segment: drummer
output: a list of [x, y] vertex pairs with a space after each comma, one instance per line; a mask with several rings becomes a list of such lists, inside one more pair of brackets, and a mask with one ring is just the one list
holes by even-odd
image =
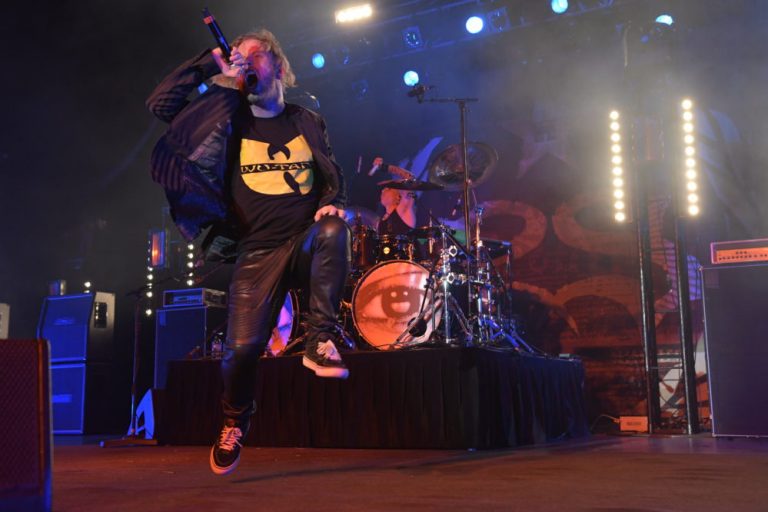
[[[384, 186], [381, 191], [380, 202], [385, 210], [378, 224], [377, 231], [379, 235], [405, 235], [412, 229], [416, 227], [416, 213], [415, 208], [416, 192], [407, 190], [398, 190]], [[385, 170], [392, 174], [400, 176], [413, 176], [409, 171], [388, 163]], [[383, 165], [383, 160], [380, 156], [374, 160], [373, 165]]]

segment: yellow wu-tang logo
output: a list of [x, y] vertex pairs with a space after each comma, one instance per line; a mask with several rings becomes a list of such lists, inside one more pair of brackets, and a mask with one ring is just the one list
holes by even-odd
[[247, 139], [242, 140], [240, 153], [241, 175], [246, 185], [253, 191], [267, 195], [280, 195], [292, 193], [308, 194], [311, 190], [313, 185], [313, 159], [310, 148], [303, 136], [299, 135], [286, 144], [278, 146], [263, 142]]

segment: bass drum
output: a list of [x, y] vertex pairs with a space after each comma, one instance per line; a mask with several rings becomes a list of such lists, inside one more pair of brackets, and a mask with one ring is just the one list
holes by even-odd
[[295, 291], [289, 289], [277, 320], [277, 325], [273, 328], [272, 335], [267, 345], [268, 356], [275, 356], [285, 349], [288, 344], [295, 339], [298, 334], [299, 326], [299, 304], [298, 297]]
[[379, 350], [387, 350], [424, 342], [428, 340], [434, 328], [439, 322], [439, 313], [432, 320], [431, 291], [425, 307], [427, 315], [426, 331], [418, 337], [407, 335], [401, 339], [402, 344], [395, 345], [396, 340], [409, 329], [409, 324], [418, 314], [426, 292], [425, 287], [429, 273], [422, 265], [409, 261], [395, 260], [381, 263], [370, 269], [358, 282], [352, 297], [352, 314], [354, 325], [361, 338], [371, 346]]

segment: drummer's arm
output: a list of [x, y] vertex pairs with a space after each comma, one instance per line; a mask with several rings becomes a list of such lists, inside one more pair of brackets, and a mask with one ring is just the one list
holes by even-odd
[[397, 206], [397, 211], [402, 220], [411, 228], [416, 228], [415, 200], [417, 195], [412, 191], [407, 191], [403, 190], [401, 194], [401, 198], [399, 203]]

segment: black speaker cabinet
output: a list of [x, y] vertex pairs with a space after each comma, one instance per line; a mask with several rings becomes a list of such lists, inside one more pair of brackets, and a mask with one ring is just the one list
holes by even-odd
[[114, 423], [113, 413], [115, 408], [112, 377], [111, 373], [112, 365], [107, 363], [60, 363], [51, 365], [53, 430], [53, 434], [76, 434], [105, 433], [110, 431]]
[[65, 362], [106, 361], [112, 358], [115, 296], [110, 293], [97, 292], [77, 295], [49, 296], [45, 298], [41, 312], [38, 328], [38, 337], [49, 341], [51, 348], [51, 362], [56, 363]]
[[51, 472], [52, 457], [51, 452], [49, 357], [49, 346], [44, 340], [0, 340], [0, 431], [0, 511], [34, 511], [51, 510]]
[[705, 330], [710, 400], [713, 436], [768, 436], [768, 264], [754, 265], [734, 265], [703, 268]]
[[156, 317], [154, 388], [164, 389], [166, 384], [167, 370], [167, 361], [204, 357], [207, 351], [206, 342], [215, 329], [223, 326], [226, 319], [226, 309], [201, 306], [193, 307], [174, 307], [158, 309]]

